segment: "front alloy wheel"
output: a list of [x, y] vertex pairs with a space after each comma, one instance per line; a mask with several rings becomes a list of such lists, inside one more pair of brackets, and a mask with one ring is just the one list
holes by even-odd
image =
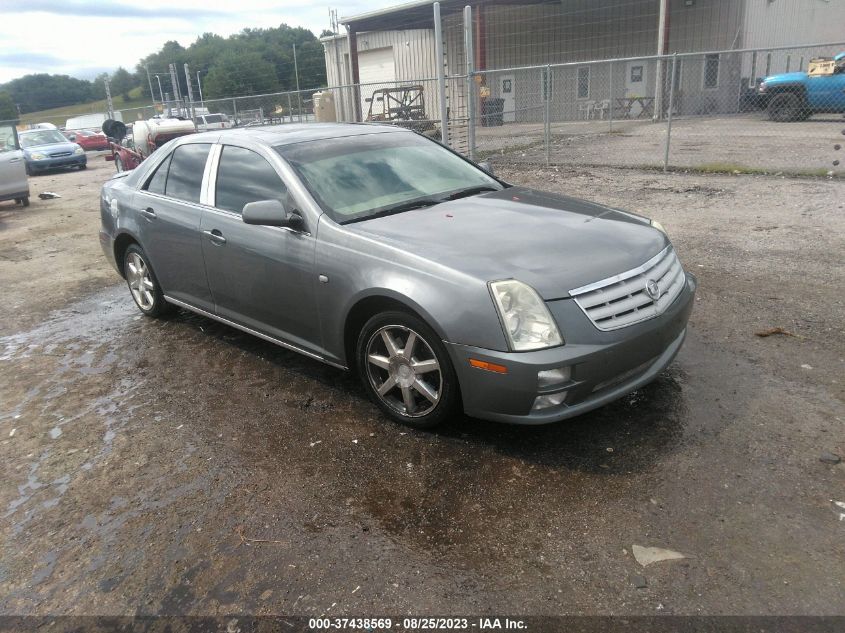
[[153, 317], [162, 316], [172, 308], [165, 300], [157, 281], [144, 252], [136, 245], [131, 245], [126, 252], [124, 260], [124, 273], [131, 294], [137, 306], [145, 315]]
[[428, 428], [442, 422], [451, 411], [456, 400], [456, 380], [444, 348], [435, 334], [422, 322], [411, 315], [395, 312], [376, 316], [365, 326], [359, 341], [359, 367], [365, 387], [377, 404], [393, 419], [418, 428]]

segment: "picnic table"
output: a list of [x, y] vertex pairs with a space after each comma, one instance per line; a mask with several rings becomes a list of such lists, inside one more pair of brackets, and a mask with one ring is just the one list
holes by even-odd
[[[617, 107], [624, 119], [648, 117], [653, 116], [654, 102], [654, 97], [625, 97], [623, 98], [616, 98]], [[642, 109], [632, 118], [632, 112], [635, 104], [639, 103]]]

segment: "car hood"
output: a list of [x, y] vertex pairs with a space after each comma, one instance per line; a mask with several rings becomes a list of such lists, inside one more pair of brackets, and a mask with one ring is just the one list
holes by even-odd
[[807, 73], [803, 72], [793, 72], [789, 73], [786, 73], [768, 76], [764, 78], [763, 82], [767, 84], [787, 83], [796, 82], [803, 82], [807, 77]]
[[664, 234], [650, 226], [649, 221], [636, 215], [574, 198], [512, 186], [504, 190], [439, 204], [435, 206], [346, 225], [346, 229], [486, 281], [514, 278], [529, 284], [546, 300], [569, 297], [569, 290], [636, 268], [661, 251], [669, 243]]
[[46, 154], [57, 152], [69, 151], [72, 153], [79, 146], [75, 143], [71, 142], [66, 142], [64, 143], [57, 143], [27, 147], [24, 151], [30, 153], [34, 152]]

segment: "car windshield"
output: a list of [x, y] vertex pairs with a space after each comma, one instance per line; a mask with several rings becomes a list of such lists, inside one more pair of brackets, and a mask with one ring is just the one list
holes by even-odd
[[504, 186], [481, 170], [433, 141], [409, 132], [398, 132], [350, 136], [337, 139], [312, 141], [279, 146], [274, 148], [294, 169], [325, 211], [337, 222], [344, 223], [435, 204], [465, 190], [499, 190]]
[[67, 139], [57, 130], [39, 130], [37, 131], [27, 132], [21, 133], [19, 137], [21, 146], [25, 148], [33, 147], [58, 143], [68, 143]]

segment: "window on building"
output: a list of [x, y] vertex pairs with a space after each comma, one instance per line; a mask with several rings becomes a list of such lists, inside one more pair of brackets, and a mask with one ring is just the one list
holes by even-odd
[[772, 57], [771, 53], [767, 53], [766, 60], [765, 72], [765, 76], [770, 76], [771, 72], [771, 67]]
[[791, 71], [791, 55], [787, 55], [785, 72], [788, 73]]
[[704, 67], [703, 85], [705, 89], [713, 89], [718, 87], [719, 75], [719, 54], [709, 54], [705, 56]]
[[590, 67], [580, 67], [577, 71], [577, 99], [588, 99], [590, 94]]
[[753, 88], [756, 87], [757, 69], [757, 55], [756, 51], [752, 53], [751, 62], [751, 70], [748, 82], [749, 87]]

